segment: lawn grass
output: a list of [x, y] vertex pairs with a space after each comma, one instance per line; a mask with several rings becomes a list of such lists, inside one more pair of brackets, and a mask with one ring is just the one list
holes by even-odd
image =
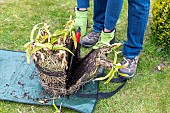
[[[94, 113], [169, 113], [170, 111], [170, 62], [170, 54], [165, 55], [162, 53], [157, 51], [157, 47], [151, 43], [150, 38], [150, 25], [148, 25], [148, 28], [145, 34], [145, 38], [144, 47], [140, 55], [140, 61], [137, 72], [136, 77], [129, 81], [123, 89], [114, 96], [107, 99], [103, 99], [99, 100], [95, 109]], [[53, 31], [56, 29], [64, 29], [63, 25], [69, 20], [69, 16], [71, 15], [75, 16], [73, 7], [76, 5], [74, 0], [38, 0], [6, 0], [0, 3], [0, 48], [3, 49], [24, 51], [23, 45], [28, 42], [31, 30], [34, 25], [41, 22], [45, 22], [51, 25], [51, 30]], [[42, 106], [21, 104], [12, 102], [4, 101], [0, 101], [0, 113], [20, 113], [18, 112], [27, 113], [52, 113], [56, 110], [51, 106]], [[122, 40], [126, 40], [127, 13], [127, 0], [125, 0], [122, 12], [119, 20], [117, 24], [117, 39]], [[109, 83], [108, 85], [104, 85], [102, 80], [100, 83], [100, 91], [110, 91], [117, 86], [113, 83]], [[160, 71], [157, 70], [157, 67], [161, 62], [165, 67]], [[63, 108], [66, 113], [77, 113], [74, 111], [69, 109]], [[89, 14], [92, 19], [92, 6]], [[90, 50], [84, 48], [85, 53]], [[90, 20], [91, 25], [93, 20]]]

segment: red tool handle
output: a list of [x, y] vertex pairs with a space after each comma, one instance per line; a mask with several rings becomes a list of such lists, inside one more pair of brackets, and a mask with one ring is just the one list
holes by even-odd
[[80, 39], [81, 35], [80, 31], [81, 31], [80, 27], [79, 27], [76, 32], [76, 39], [78, 43], [80, 43]]

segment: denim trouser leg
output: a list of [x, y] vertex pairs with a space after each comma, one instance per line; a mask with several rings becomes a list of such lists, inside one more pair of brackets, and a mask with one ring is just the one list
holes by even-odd
[[94, 23], [93, 27], [93, 31], [97, 32], [101, 32], [104, 27], [108, 29], [109, 30], [113, 30], [115, 28], [117, 20], [118, 20], [122, 6], [123, 0], [94, 0], [94, 15], [93, 19]]
[[113, 30], [115, 28], [118, 18], [119, 20], [120, 13], [122, 8], [123, 0], [108, 0], [106, 9], [105, 16], [104, 27], [109, 30]]
[[139, 54], [142, 49], [143, 42], [144, 38], [144, 32], [145, 32], [148, 19], [149, 10], [150, 4], [150, 0], [128, 0], [128, 22], [127, 35], [128, 39], [127, 42], [124, 43], [124, 46], [122, 50], [123, 53], [126, 58], [133, 58]]
[[89, 6], [89, 0], [77, 0], [77, 7], [80, 8], [88, 8]]
[[107, 0], [94, 0], [94, 11], [93, 20], [94, 24], [93, 27], [93, 31], [97, 32], [101, 32], [104, 26], [105, 14], [107, 2]]

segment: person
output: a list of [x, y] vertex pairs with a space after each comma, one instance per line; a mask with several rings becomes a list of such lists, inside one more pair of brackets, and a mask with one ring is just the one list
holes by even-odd
[[[122, 61], [122, 65], [128, 62], [128, 66], [125, 68], [119, 69], [119, 72], [127, 75], [126, 78], [131, 78], [135, 76], [138, 63], [139, 59], [139, 55], [142, 48], [144, 38], [144, 34], [146, 29], [148, 19], [150, 4], [150, 0], [128, 0], [128, 17], [127, 36], [127, 40], [123, 45], [122, 52], [125, 58], [123, 62]], [[104, 44], [110, 44], [110, 41], [113, 39], [115, 31], [115, 27], [118, 19], [119, 19], [120, 13], [122, 8], [123, 0], [94, 0], [94, 10], [93, 21], [94, 23], [92, 31], [89, 34], [82, 38], [81, 43], [84, 47], [89, 47], [93, 46], [93, 49], [96, 49], [100, 47]], [[80, 27], [82, 31], [82, 36], [86, 35], [86, 30], [88, 14], [89, 0], [77, 0], [77, 6], [75, 23], [75, 27]]]

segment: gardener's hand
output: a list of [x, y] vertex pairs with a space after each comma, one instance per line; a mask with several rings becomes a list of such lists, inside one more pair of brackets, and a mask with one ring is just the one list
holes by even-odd
[[111, 32], [107, 33], [103, 31], [102, 32], [100, 36], [100, 38], [98, 42], [93, 46], [93, 49], [97, 49], [105, 45], [109, 45], [108, 46], [113, 44], [115, 39], [115, 34], [116, 30], [115, 29]]
[[86, 34], [87, 24], [87, 15], [88, 11], [87, 10], [83, 11], [76, 10], [76, 17], [74, 27], [75, 25], [75, 29], [78, 29], [79, 26], [81, 29], [81, 36], [84, 36]]

